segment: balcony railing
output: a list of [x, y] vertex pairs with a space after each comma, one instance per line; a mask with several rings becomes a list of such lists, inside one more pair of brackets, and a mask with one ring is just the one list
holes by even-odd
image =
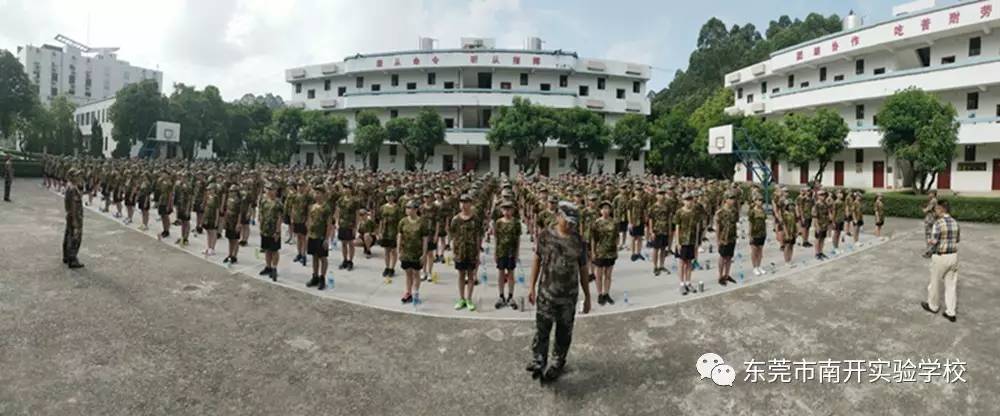
[[534, 95], [559, 96], [566, 96], [577, 97], [578, 94], [574, 92], [556, 91], [526, 90], [490, 89], [486, 88], [467, 88], [445, 89], [420, 89], [396, 91], [375, 91], [349, 92], [344, 94], [345, 97], [362, 96], [402, 95], [411, 94], [444, 93], [473, 94], [493, 94]]

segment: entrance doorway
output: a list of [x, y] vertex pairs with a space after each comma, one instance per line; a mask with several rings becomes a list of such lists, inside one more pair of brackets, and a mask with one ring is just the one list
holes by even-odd
[[442, 171], [448, 172], [454, 170], [454, 160], [453, 155], [447, 154], [442, 156]]
[[873, 161], [873, 188], [884, 188], [885, 165], [884, 161]]
[[503, 175], [510, 176], [510, 156], [499, 156], [499, 173]]
[[938, 173], [937, 180], [937, 189], [941, 189], [945, 190], [950, 189], [951, 185], [951, 165], [949, 162], [944, 169]]
[[777, 160], [772, 160], [771, 163], [771, 167], [772, 183], [776, 184], [780, 184], [779, 177], [779, 172], [780, 168], [779, 164]]
[[808, 165], [802, 165], [801, 167], [800, 165], [799, 176], [799, 183], [805, 185], [803, 184], [807, 184], [809, 180], [809, 176]]
[[547, 157], [541, 157], [539, 163], [539, 174], [542, 176], [549, 176], [549, 171], [550, 159]]
[[835, 161], [834, 172], [834, 186], [843, 186], [844, 178], [844, 161]]
[[991, 189], [997, 191], [995, 190], [1000, 190], [1000, 159], [994, 159], [993, 162], [992, 181], [992, 185]]

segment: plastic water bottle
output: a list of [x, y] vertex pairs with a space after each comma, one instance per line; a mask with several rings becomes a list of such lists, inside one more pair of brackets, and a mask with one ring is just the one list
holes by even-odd
[[697, 259], [694, 259], [692, 263], [692, 266], [694, 270], [701, 270], [702, 268], [700, 264]]
[[412, 301], [414, 309], [416, 310], [417, 309], [417, 305], [420, 304], [421, 301], [420, 300], [419, 293], [414, 293], [413, 296], [413, 301]]
[[626, 289], [623, 293], [623, 300], [624, 304], [628, 305], [629, 303], [628, 291]]
[[337, 248], [338, 242], [339, 241], [335, 238], [332, 238], [331, 241], [331, 248]]
[[328, 271], [327, 282], [327, 287], [329, 290], [333, 290], [335, 285], [335, 281], [334, 276], [332, 271]]
[[437, 271], [433, 271], [431, 275], [431, 283], [435, 283], [434, 284], [438, 283], [439, 275]]
[[744, 281], [744, 272], [741, 270], [739, 273], [739, 281], [741, 285]]
[[488, 280], [488, 276], [486, 271], [484, 270], [482, 270], [480, 274], [480, 282], [484, 285], [486, 284]]
[[491, 250], [489, 245], [486, 245], [484, 249], [484, 253], [486, 256], [490, 255], [490, 252]]
[[255, 250], [254, 249], [255, 259], [260, 260], [260, 250]]
[[516, 279], [517, 279], [517, 283], [521, 285], [524, 285], [526, 280], [525, 274], [523, 268], [519, 268], [518, 271]]
[[711, 268], [711, 260], [707, 259], [706, 258], [704, 269], [706, 270], [710, 270]]

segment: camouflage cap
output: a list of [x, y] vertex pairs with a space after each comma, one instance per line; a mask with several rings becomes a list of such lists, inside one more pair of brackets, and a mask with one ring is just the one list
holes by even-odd
[[505, 209], [510, 209], [514, 208], [514, 204], [510, 201], [509, 200], [505, 200], [500, 204], [500, 208]]
[[472, 202], [472, 199], [471, 195], [467, 194], [463, 194], [459, 197], [459, 201], [462, 202]]
[[557, 210], [560, 216], [561, 216], [569, 222], [573, 224], [577, 224], [579, 219], [579, 211], [576, 205], [571, 202], [567, 201], [558, 201], [558, 208]]
[[420, 203], [415, 200], [411, 200], [406, 204], [406, 208], [409, 209], [416, 209], [420, 207]]

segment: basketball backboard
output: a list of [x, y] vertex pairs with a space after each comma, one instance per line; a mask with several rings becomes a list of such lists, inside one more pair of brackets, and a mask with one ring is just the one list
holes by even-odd
[[153, 140], [157, 141], [178, 143], [180, 139], [180, 124], [171, 122], [157, 121], [155, 130], [156, 134]]
[[708, 154], [731, 154], [733, 151], [733, 125], [725, 125], [723, 126], [714, 127], [709, 130], [708, 145]]

